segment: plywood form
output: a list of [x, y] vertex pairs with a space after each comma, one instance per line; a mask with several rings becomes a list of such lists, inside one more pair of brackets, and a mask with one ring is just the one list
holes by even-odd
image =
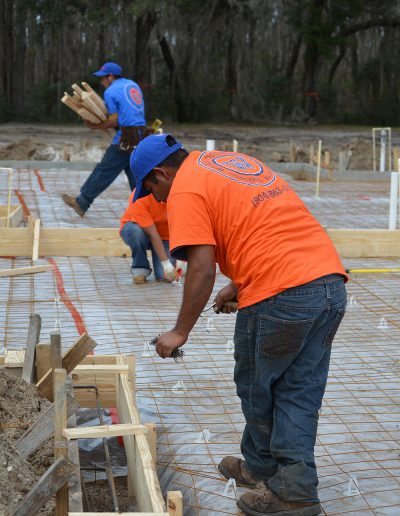
[[[130, 250], [120, 238], [118, 229], [102, 228], [42, 228], [40, 232], [39, 256], [130, 256]], [[348, 258], [359, 257], [363, 258], [386, 257], [400, 257], [400, 230], [362, 229], [328, 229], [327, 231], [342, 258]], [[23, 228], [0, 229], [0, 256], [29, 256], [32, 250], [29, 238], [29, 229]]]

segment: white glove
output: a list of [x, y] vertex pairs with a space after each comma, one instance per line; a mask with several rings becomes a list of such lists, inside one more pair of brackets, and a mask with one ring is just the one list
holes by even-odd
[[161, 262], [164, 272], [165, 278], [170, 282], [179, 280], [179, 275], [176, 270], [172, 264], [169, 260], [166, 260]]

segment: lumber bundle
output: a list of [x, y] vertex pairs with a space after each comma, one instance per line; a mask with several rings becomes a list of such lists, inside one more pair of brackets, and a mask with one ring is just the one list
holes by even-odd
[[84, 120], [94, 124], [98, 124], [104, 122], [107, 118], [107, 109], [103, 100], [86, 82], [82, 82], [83, 89], [76, 84], [72, 85], [73, 94], [69, 95], [66, 91], [60, 101], [74, 111]]

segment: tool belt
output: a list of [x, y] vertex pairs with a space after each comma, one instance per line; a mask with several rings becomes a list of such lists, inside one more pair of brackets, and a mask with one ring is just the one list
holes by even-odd
[[153, 128], [146, 126], [120, 126], [121, 132], [121, 137], [119, 145], [119, 150], [126, 152], [131, 152], [137, 146], [140, 141], [154, 132]]

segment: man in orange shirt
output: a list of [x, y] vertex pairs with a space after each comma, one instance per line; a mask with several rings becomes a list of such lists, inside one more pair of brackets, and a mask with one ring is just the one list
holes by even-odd
[[176, 260], [169, 257], [169, 237], [167, 215], [167, 208], [165, 203], [158, 203], [152, 196], [144, 197], [134, 204], [132, 202], [135, 191], [130, 196], [128, 206], [120, 221], [120, 234], [125, 243], [132, 249], [132, 268], [133, 282], [136, 284], [144, 284], [151, 271], [150, 265], [147, 256], [147, 250], [151, 250], [155, 278], [159, 281], [165, 280], [169, 282], [179, 279], [179, 276], [175, 268]]
[[318, 481], [314, 455], [318, 418], [328, 374], [331, 346], [346, 308], [345, 271], [330, 238], [288, 184], [273, 171], [256, 159], [240, 153], [213, 151], [187, 153], [171, 135], [148, 136], [131, 155], [130, 165], [137, 183], [134, 201], [151, 193], [157, 201], [167, 201], [171, 255], [177, 259], [186, 258], [188, 263], [182, 304], [175, 327], [157, 338], [156, 350], [163, 359], [183, 345], [211, 295], [215, 279], [216, 263], [231, 282], [216, 295], [215, 311], [224, 311], [225, 302], [237, 300], [239, 309], [235, 329], [235, 370], [234, 377], [246, 422], [241, 447], [244, 460], [229, 456], [224, 458], [217, 468], [225, 478], [235, 478], [238, 485], [254, 488], [263, 481], [268, 489], [263, 493], [249, 491], [238, 500], [238, 507], [248, 515], [278, 514], [282, 516], [309, 516], [320, 513], [317, 485]]

